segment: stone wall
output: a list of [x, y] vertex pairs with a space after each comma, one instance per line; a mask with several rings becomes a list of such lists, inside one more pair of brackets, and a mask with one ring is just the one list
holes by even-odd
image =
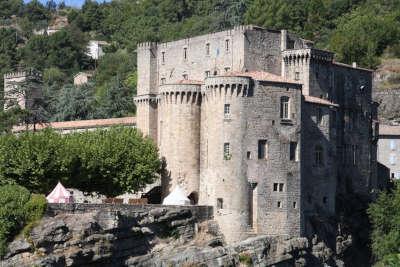
[[388, 89], [386, 90], [377, 90], [373, 92], [374, 101], [377, 101], [379, 104], [378, 110], [380, 122], [384, 124], [399, 125], [400, 123], [400, 103], [398, 100], [400, 96], [400, 89]]

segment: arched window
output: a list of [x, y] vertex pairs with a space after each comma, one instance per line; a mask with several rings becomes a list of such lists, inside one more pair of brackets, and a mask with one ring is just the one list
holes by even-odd
[[282, 96], [280, 99], [280, 118], [283, 119], [290, 119], [290, 113], [289, 102], [290, 100], [288, 96]]
[[323, 166], [323, 150], [322, 146], [318, 145], [315, 148], [315, 165], [318, 166]]

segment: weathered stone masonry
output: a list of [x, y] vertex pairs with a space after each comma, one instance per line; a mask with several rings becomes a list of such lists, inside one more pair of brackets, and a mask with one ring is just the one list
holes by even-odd
[[313, 226], [308, 223], [311, 216], [328, 216], [335, 213], [335, 203], [337, 195], [354, 193], [367, 194], [376, 186], [376, 140], [371, 126], [377, 117], [371, 97], [371, 71], [335, 62], [333, 53], [313, 48], [311, 43], [285, 31], [268, 30], [253, 26], [239, 26], [229, 30], [161, 44], [147, 43], [138, 45], [138, 95], [135, 99], [137, 106], [137, 127], [158, 144], [161, 156], [166, 158], [168, 174], [162, 178], [164, 196], [179, 184], [198, 204], [214, 206], [215, 217], [228, 242], [256, 234], [299, 236], [310, 236], [314, 231]]

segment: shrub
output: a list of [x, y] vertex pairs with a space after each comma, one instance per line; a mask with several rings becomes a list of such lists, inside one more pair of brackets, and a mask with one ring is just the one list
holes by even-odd
[[25, 225], [34, 225], [44, 214], [46, 207], [46, 200], [44, 196], [31, 194], [26, 188], [16, 185], [6, 185], [0, 187], [0, 256], [4, 256], [8, 243], [14, 236], [18, 234]]
[[239, 256], [239, 262], [247, 266], [252, 266], [253, 262], [251, 256], [247, 253], [240, 253]]

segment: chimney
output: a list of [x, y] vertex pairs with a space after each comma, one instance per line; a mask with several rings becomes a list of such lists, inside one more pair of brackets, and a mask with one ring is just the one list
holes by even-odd
[[287, 30], [281, 30], [281, 51], [283, 51], [287, 49]]

